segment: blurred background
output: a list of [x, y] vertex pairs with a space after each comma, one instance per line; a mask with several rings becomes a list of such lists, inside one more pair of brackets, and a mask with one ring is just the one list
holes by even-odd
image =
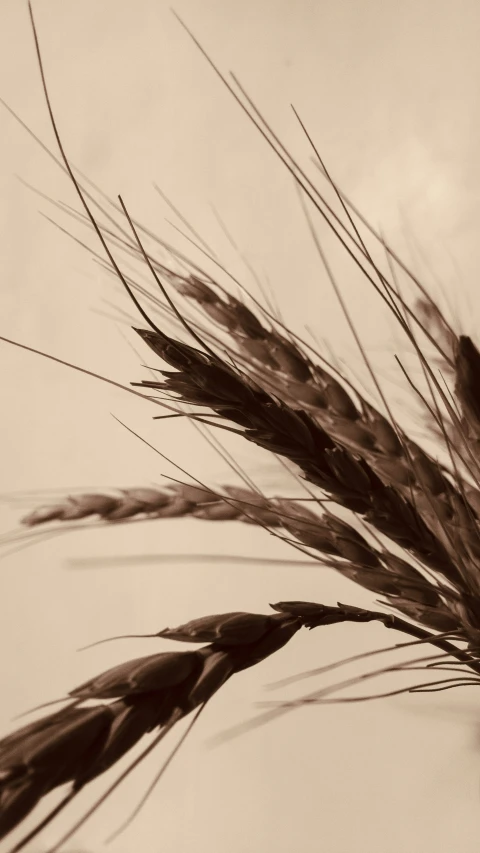
[[[462, 331], [475, 335], [479, 314], [477, 295], [480, 113], [480, 8], [477, 2], [339, 0], [181, 0], [173, 6], [224, 72], [233, 70], [291, 151], [312, 173], [310, 147], [290, 108], [294, 104], [336, 181], [430, 287]], [[337, 626], [301, 636], [267, 662], [234, 678], [212, 702], [134, 824], [108, 846], [112, 853], [291, 851], [448, 853], [477, 851], [480, 820], [480, 745], [476, 689], [347, 705], [306, 708], [214, 747], [215, 735], [258, 714], [257, 703], [286, 693], [266, 693], [270, 681], [396, 640], [380, 626]], [[312, 243], [293, 182], [215, 76], [163, 0], [33, 1], [53, 107], [68, 155], [111, 198], [121, 193], [132, 215], [187, 254], [195, 252], [170, 223], [180, 224], [153, 188], [156, 182], [234, 274], [259, 295], [249, 264], [272, 294], [288, 323], [357, 368], [360, 359]], [[87, 678], [121, 661], [176, 646], [151, 640], [124, 640], [77, 654], [77, 648], [110, 635], [153, 632], [206, 614], [234, 610], [267, 612], [269, 602], [294, 599], [371, 605], [370, 596], [320, 566], [292, 566], [279, 562], [299, 557], [259, 529], [189, 520], [171, 520], [40, 538], [32, 548], [5, 538], [0, 550], [1, 732], [10, 731], [14, 715], [65, 693]], [[199, 479], [213, 486], [233, 480], [230, 470], [187, 424], [152, 420], [152, 407], [107, 385], [1, 343], [1, 530], [14, 531], [22, 515], [48, 492], [158, 484], [179, 472], [113, 420], [118, 418]], [[0, 136], [0, 334], [126, 384], [143, 377], [144, 353], [117, 309], [132, 311], [114, 281], [87, 252], [45, 218], [45, 214], [95, 246], [87, 231], [19, 181], [75, 208], [79, 205], [67, 178], [4, 108]], [[5, 0], [0, 3], [0, 95], [49, 148], [55, 147], [41, 88], [26, 4]], [[318, 231], [364, 342], [393, 397], [403, 392], [394, 357], [405, 343], [377, 297], [347, 261], [320, 222]], [[65, 849], [96, 853], [140, 798], [174, 743], [169, 741], [145, 762]], [[269, 494], [290, 494], [293, 485], [282, 469], [239, 440], [228, 447]], [[100, 794], [122, 767], [98, 782], [30, 848], [42, 853]], [[278, 558], [278, 564], [237, 564], [227, 555]], [[213, 210], [219, 213], [248, 264], [226, 238]], [[187, 555], [225, 555], [220, 561], [193, 562]], [[323, 683], [319, 679], [299, 685], [305, 692]]]

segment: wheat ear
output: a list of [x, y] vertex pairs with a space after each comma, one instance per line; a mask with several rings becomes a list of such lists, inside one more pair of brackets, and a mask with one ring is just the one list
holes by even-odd
[[[378, 548], [361, 535], [352, 525], [330, 513], [321, 515], [311, 511], [305, 506], [292, 500], [265, 498], [255, 492], [235, 487], [224, 487], [225, 497], [218, 493], [183, 484], [173, 484], [165, 489], [132, 488], [120, 490], [116, 495], [98, 494], [74, 495], [52, 505], [38, 508], [24, 518], [23, 523], [28, 526], [36, 526], [54, 521], [70, 521], [97, 515], [108, 524], [119, 523], [139, 516], [147, 519], [180, 518], [191, 517], [208, 521], [238, 521], [270, 528], [283, 528], [295, 543], [322, 555], [321, 564], [335, 569], [345, 576], [377, 595], [385, 596], [388, 603], [429, 629], [442, 632], [455, 631], [462, 633], [462, 626], [458, 614], [462, 608], [461, 597], [443, 583], [434, 584], [408, 561], [391, 552], [385, 547]], [[324, 554], [333, 557], [333, 561], [326, 560]]]
[[[217, 326], [227, 330], [230, 340], [241, 355], [243, 369], [265, 390], [293, 408], [304, 410], [341, 446], [364, 459], [385, 484], [393, 487], [407, 499], [413, 500], [420, 515], [450, 553], [462, 554], [467, 561], [478, 557], [479, 547], [476, 510], [480, 505], [480, 494], [473, 482], [461, 489], [433, 458], [358, 392], [335, 376], [332, 369], [312, 361], [299, 341], [288, 338], [274, 323], [268, 326], [239, 299], [192, 275], [181, 282], [177, 277], [172, 280], [177, 290], [189, 300], [194, 300]], [[480, 357], [472, 341], [464, 336], [456, 337], [439, 310], [423, 299], [419, 304], [419, 313], [428, 331], [439, 339], [444, 356], [440, 365], [456, 379], [455, 391], [464, 415], [465, 428], [460, 436], [458, 418], [442, 417], [442, 432], [437, 423], [437, 432], [445, 439], [445, 424], [450, 426], [450, 446], [460, 452], [468, 435], [477, 456], [480, 431], [480, 407], [477, 390], [480, 379]]]
[[193, 405], [207, 407], [237, 425], [237, 432], [258, 445], [295, 463], [308, 481], [331, 495], [333, 499], [346, 508], [363, 515], [378, 530], [434, 568], [455, 584], [460, 578], [459, 571], [440, 541], [428, 528], [413, 504], [392, 487], [384, 484], [365, 460], [356, 458], [349, 450], [336, 443], [332, 437], [304, 411], [292, 408], [256, 386], [253, 382], [217, 357], [170, 338], [162, 333], [138, 329], [138, 333], [154, 352], [175, 368], [175, 372], [164, 372], [165, 382], [145, 380], [139, 383], [142, 387], [167, 390], [176, 394], [181, 401]]
[[[161, 653], [127, 661], [69, 691], [70, 705], [16, 731], [0, 741], [0, 838], [4, 837], [28, 815], [42, 798], [58, 786], [70, 783], [71, 790], [62, 804], [67, 805], [87, 784], [113, 766], [149, 732], [157, 732], [154, 744], [179, 721], [207, 703], [232, 675], [257, 664], [283, 647], [303, 627], [310, 629], [348, 621], [361, 623], [376, 621], [433, 645], [480, 673], [480, 667], [476, 661], [446, 640], [415, 627], [396, 616], [343, 605], [335, 607], [303, 602], [284, 602], [272, 605], [275, 614], [265, 615], [236, 612], [197, 619], [173, 629], [164, 629], [154, 636], [184, 642], [209, 644], [196, 651]], [[120, 777], [101, 798], [101, 803], [138, 763], [138, 758]], [[16, 853], [37, 834], [35, 829], [12, 849]], [[72, 835], [71, 830], [51, 852]], [[82, 707], [92, 700], [98, 703], [93, 707]], [[39, 831], [46, 825], [48, 818], [39, 824]], [[58, 814], [57, 806], [50, 815]], [[82, 826], [83, 818], [74, 828]]]

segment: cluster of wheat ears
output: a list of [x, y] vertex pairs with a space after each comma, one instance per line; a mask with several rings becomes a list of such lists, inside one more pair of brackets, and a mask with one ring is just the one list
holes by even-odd
[[[421, 395], [426, 424], [438, 443], [438, 458], [428, 453], [400, 427], [371, 368], [366, 351], [360, 350], [378, 396], [376, 404], [333, 365], [287, 328], [274, 314], [247, 294], [239, 298], [178, 252], [169, 267], [144, 248], [144, 236], [153, 236], [132, 220], [121, 199], [114, 205], [124, 216], [122, 227], [110, 216], [111, 226], [99, 227], [98, 210], [108, 216], [68, 160], [53, 116], [32, 16], [32, 21], [45, 96], [60, 154], [59, 161], [76, 189], [85, 221], [93, 227], [105, 256], [138, 310], [140, 340], [156, 355], [155, 375], [124, 389], [168, 410], [161, 417], [188, 417], [209, 427], [230, 431], [283, 460], [303, 483], [308, 500], [268, 498], [246, 480], [245, 487], [210, 488], [208, 484], [179, 482], [161, 488], [133, 487], [106, 494], [79, 494], [38, 508], [22, 520], [31, 535], [93, 519], [97, 525], [127, 524], [136, 520], [192, 517], [213, 521], [232, 520], [261, 527], [303, 553], [304, 557], [336, 570], [380, 598], [379, 609], [296, 601], [276, 603], [270, 615], [240, 612], [201, 617], [177, 628], [159, 631], [157, 637], [199, 644], [201, 648], [155, 654], [126, 662], [69, 691], [65, 706], [0, 739], [0, 838], [19, 825], [52, 789], [69, 784], [68, 793], [39, 824], [10, 850], [20, 851], [90, 782], [123, 758], [148, 732], [157, 734], [95, 804], [49, 852], [59, 849], [101, 803], [180, 720], [192, 714], [192, 722], [229, 678], [280, 650], [298, 631], [337, 623], [378, 621], [410, 638], [401, 645], [432, 645], [436, 654], [416, 659], [436, 678], [409, 690], [444, 689], [480, 682], [480, 354], [471, 338], [458, 334], [423, 287], [388, 245], [383, 245], [391, 274], [385, 275], [374, 261], [363, 234], [382, 240], [333, 183], [319, 157], [320, 177], [336, 193], [337, 211], [286, 150], [238, 83], [221, 78], [293, 177], [306, 201], [320, 214], [392, 314], [418, 359], [427, 392]], [[122, 272], [111, 247], [122, 250], [143, 263], [156, 289], [153, 294]], [[418, 291], [410, 305], [402, 295], [395, 272], [401, 270]], [[193, 320], [179, 304], [197, 308]], [[321, 702], [322, 690], [303, 701]], [[421, 394], [404, 370], [414, 395]]]

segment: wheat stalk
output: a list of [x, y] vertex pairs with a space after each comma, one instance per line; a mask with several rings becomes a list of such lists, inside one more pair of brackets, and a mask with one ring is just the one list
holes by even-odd
[[[264, 497], [261, 493], [229, 486], [220, 491], [177, 483], [166, 488], [127, 488], [111, 494], [79, 494], [33, 511], [23, 520], [27, 528], [97, 517], [107, 525], [138, 519], [194, 518], [255, 524], [273, 531], [386, 601], [381, 601], [409, 618], [342, 605], [335, 607], [302, 602], [273, 604], [274, 615], [231, 613], [198, 619], [177, 628], [158, 631], [158, 638], [208, 644], [199, 650], [157, 654], [124, 663], [71, 690], [70, 705], [12, 733], [0, 741], [0, 838], [10, 833], [51, 790], [69, 782], [70, 792], [10, 853], [15, 853], [32, 840], [90, 781], [110, 769], [151, 731], [155, 739], [84, 816], [49, 852], [57, 851], [151, 749], [182, 719], [201, 710], [231, 677], [281, 649], [302, 627], [311, 628], [342, 622], [380, 622], [442, 652], [441, 660], [418, 659], [423, 667], [454, 662], [463, 675], [434, 682], [441, 689], [479, 681], [480, 596], [479, 539], [480, 355], [472, 339], [453, 331], [438, 307], [424, 296], [415, 313], [375, 265], [355, 226], [346, 201], [330, 180], [350, 224], [348, 249], [370, 282], [385, 289], [388, 304], [418, 356], [431, 395], [424, 402], [448, 463], [439, 463], [398, 425], [377, 383], [385, 414], [324, 360], [308, 355], [300, 340], [260, 309], [256, 311], [196, 269], [184, 276], [155, 260], [144, 248], [136, 226], [122, 201], [120, 205], [133, 238], [101, 229], [65, 153], [50, 104], [35, 28], [38, 58], [47, 105], [64, 166], [111, 265], [146, 325], [135, 330], [158, 358], [162, 377], [134, 383], [146, 391], [159, 391], [203, 415], [205, 409], [218, 417], [214, 423], [296, 466], [315, 498], [317, 490], [350, 516], [351, 523], [329, 511], [312, 512], [299, 501]], [[152, 320], [140, 297], [147, 293], [125, 276], [110, 251], [107, 236], [142, 262], [166, 300], [168, 321], [190, 336], [187, 343]], [[304, 194], [333, 228], [339, 226], [338, 217], [277, 140], [245, 93], [223, 80], [293, 176]], [[165, 280], [214, 323], [214, 331], [190, 321], [178, 310], [165, 287]], [[451, 386], [444, 390], [418, 342], [416, 323], [433, 346]], [[368, 538], [357, 531], [359, 517], [368, 531]], [[386, 246], [389, 261], [400, 263]], [[318, 694], [300, 701], [318, 701]], [[217, 330], [227, 333], [225, 344]], [[157, 296], [149, 304], [158, 307]]]

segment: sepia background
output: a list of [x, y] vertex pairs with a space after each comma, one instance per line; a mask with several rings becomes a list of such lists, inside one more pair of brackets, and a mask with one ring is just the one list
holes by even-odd
[[[225, 72], [233, 69], [291, 150], [308, 166], [311, 152], [289, 106], [294, 103], [339, 185], [424, 277], [468, 334], [477, 330], [480, 203], [480, 8], [475, 0], [420, 0], [398, 3], [388, 0], [178, 0], [173, 6]], [[393, 640], [380, 626], [340, 626], [302, 635], [267, 662], [234, 678], [211, 703], [133, 826], [106, 847], [114, 853], [262, 852], [448, 853], [477, 851], [480, 823], [480, 703], [475, 690], [304, 709], [218, 745], [214, 736], [258, 714], [257, 703], [286, 694], [266, 692], [269, 682]], [[187, 253], [192, 249], [166, 219], [174, 218], [152, 186], [155, 181], [228, 265], [256, 293], [249, 270], [227, 240], [212, 211], [213, 204], [252, 267], [272, 291], [285, 318], [298, 331], [306, 325], [356, 369], [360, 359], [312, 245], [292, 181], [209, 68], [163, 0], [33, 0], [54, 110], [70, 159], [114, 199], [120, 192], [132, 214]], [[153, 640], [124, 640], [76, 654], [79, 647], [114, 634], [154, 632], [206, 614], [235, 610], [267, 612], [269, 602], [296, 599], [369, 605], [370, 596], [319, 566], [291, 566], [281, 562], [299, 556], [260, 530], [183, 520], [154, 522], [40, 539], [32, 548], [5, 539], [0, 549], [1, 733], [11, 730], [13, 716], [63, 694], [92, 675], [129, 658], [176, 647]], [[232, 474], [187, 423], [151, 421], [152, 407], [102, 383], [1, 343], [1, 530], [14, 531], [20, 518], [46, 491], [148, 485], [181, 474], [118, 424], [118, 418], [199, 479], [211, 485], [232, 481]], [[142, 377], [144, 353], [116, 309], [131, 310], [112, 278], [84, 250], [46, 220], [44, 213], [95, 246], [91, 235], [20, 182], [18, 176], [52, 198], [77, 206], [77, 199], [65, 176], [5, 109], [0, 117], [0, 334], [127, 384]], [[0, 95], [51, 149], [54, 143], [41, 90], [26, 3], [0, 0]], [[318, 229], [364, 340], [393, 395], [401, 392], [394, 359], [401, 337], [378, 300], [337, 250], [331, 235]], [[174, 741], [152, 755], [65, 849], [96, 853], [141, 797]], [[228, 447], [268, 493], [289, 494], [293, 484], [262, 455], [238, 441]], [[102, 778], [30, 848], [40, 852], [54, 842], [121, 770]], [[279, 564], [237, 564], [226, 555], [278, 558]], [[225, 555], [224, 560], [194, 562], [186, 555]]]

